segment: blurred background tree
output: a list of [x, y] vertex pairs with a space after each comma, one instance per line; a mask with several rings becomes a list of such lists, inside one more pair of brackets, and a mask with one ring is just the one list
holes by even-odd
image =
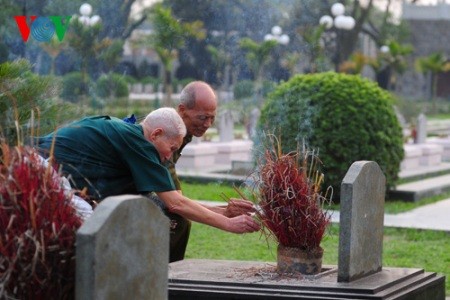
[[446, 57], [443, 53], [439, 52], [440, 53], [434, 53], [429, 55], [429, 56], [418, 58], [416, 62], [416, 66], [419, 71], [429, 76], [430, 84], [431, 88], [430, 93], [430, 102], [432, 102], [432, 110], [435, 114], [436, 110], [436, 104], [435, 102], [437, 94], [437, 83], [438, 85], [437, 76], [440, 73], [450, 71], [450, 63]]
[[12, 62], [6, 62], [0, 65], [0, 136], [6, 139], [6, 142], [11, 145], [18, 145], [23, 143], [28, 137], [51, 132], [62, 122], [76, 117], [76, 109], [69, 104], [58, 101], [56, 97], [59, 93], [59, 82], [52, 76], [41, 76], [32, 72], [30, 63], [23, 59]]
[[167, 106], [172, 106], [171, 94], [172, 96], [172, 81], [173, 63], [178, 57], [178, 53], [185, 45], [186, 39], [190, 37], [197, 39], [203, 39], [205, 35], [202, 29], [203, 24], [201, 21], [185, 22], [180, 22], [173, 16], [170, 8], [166, 8], [162, 4], [158, 3], [149, 11], [149, 18], [153, 25], [153, 32], [148, 36], [141, 38], [136, 42], [142, 45], [147, 45], [156, 51], [164, 69], [163, 72], [163, 83], [165, 94], [164, 104]]

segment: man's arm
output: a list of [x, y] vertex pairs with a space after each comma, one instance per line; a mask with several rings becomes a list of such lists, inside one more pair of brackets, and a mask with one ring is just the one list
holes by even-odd
[[244, 233], [257, 231], [261, 228], [253, 219], [251, 216], [244, 214], [230, 218], [222, 214], [213, 211], [205, 207], [200, 204], [185, 197], [176, 191], [158, 192], [157, 194], [164, 203], [170, 212], [178, 214], [190, 220], [212, 226], [229, 232], [238, 233]]

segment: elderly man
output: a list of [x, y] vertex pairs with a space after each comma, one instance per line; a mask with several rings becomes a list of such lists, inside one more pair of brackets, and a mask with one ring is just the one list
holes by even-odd
[[259, 229], [259, 225], [249, 216], [245, 214], [233, 217], [228, 217], [222, 214], [214, 212], [187, 198], [177, 191], [173, 183], [170, 173], [163, 163], [171, 158], [173, 153], [179, 149], [186, 133], [186, 128], [183, 121], [177, 112], [172, 108], [162, 108], [152, 112], [139, 124], [126, 123], [119, 119], [107, 116], [91, 117], [80, 120], [63, 127], [53, 133], [38, 139], [38, 147], [42, 156], [53, 157], [58, 165], [61, 165], [64, 174], [69, 176], [77, 190], [86, 189], [88, 195], [100, 201], [108, 196], [130, 193], [147, 194], [154, 191], [161, 200], [169, 213], [178, 215], [189, 220], [200, 222], [229, 232], [238, 233], [253, 232]]
[[[181, 92], [180, 99], [177, 110], [183, 121], [186, 126], [187, 133], [180, 148], [174, 152], [172, 162], [174, 163], [169, 168], [176, 187], [181, 193], [181, 186], [174, 165], [178, 160], [184, 147], [191, 141], [193, 136], [200, 137], [204, 135], [207, 130], [213, 123], [215, 119], [217, 106], [217, 99], [214, 90], [206, 83], [202, 81], [194, 81], [185, 86]], [[189, 237], [190, 229], [190, 221], [180, 215], [168, 213], [169, 217], [175, 225], [171, 230], [170, 249], [170, 262], [183, 260]], [[251, 202], [232, 198], [227, 206], [212, 206], [202, 205], [207, 209], [227, 217], [234, 217], [243, 214], [248, 214], [253, 211], [253, 206]]]

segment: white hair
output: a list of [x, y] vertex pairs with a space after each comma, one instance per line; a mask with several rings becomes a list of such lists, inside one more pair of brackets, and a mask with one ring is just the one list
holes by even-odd
[[168, 137], [180, 136], [181, 135], [184, 137], [186, 134], [186, 127], [182, 119], [174, 108], [164, 107], [155, 110], [148, 114], [143, 121], [143, 125], [147, 127], [151, 130], [158, 128], [162, 128]]

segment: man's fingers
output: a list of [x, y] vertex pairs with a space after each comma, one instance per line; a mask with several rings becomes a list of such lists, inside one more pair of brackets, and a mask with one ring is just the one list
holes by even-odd
[[253, 218], [246, 215], [245, 216], [245, 225], [248, 230], [248, 232], [251, 232], [258, 231], [260, 228], [259, 224], [256, 223], [253, 219]]
[[239, 209], [247, 211], [254, 211], [254, 206], [252, 202], [245, 200], [235, 199], [231, 199], [229, 203], [230, 208], [231, 207], [236, 207], [234, 208]]

